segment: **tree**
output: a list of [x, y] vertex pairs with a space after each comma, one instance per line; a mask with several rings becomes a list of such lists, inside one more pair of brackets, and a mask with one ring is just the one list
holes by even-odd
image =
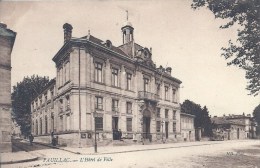
[[181, 111], [185, 113], [195, 115], [194, 124], [195, 128], [203, 128], [203, 136], [211, 136], [212, 134], [212, 128], [211, 121], [210, 119], [208, 110], [206, 106], [205, 105], [202, 109], [200, 105], [193, 102], [189, 100], [185, 100], [181, 105]]
[[259, 94], [260, 90], [260, 27], [260, 0], [193, 0], [191, 7], [194, 9], [205, 7], [209, 9], [214, 14], [216, 18], [224, 19], [228, 21], [225, 25], [220, 26], [220, 28], [225, 29], [237, 24], [240, 27], [237, 31], [238, 38], [235, 43], [229, 40], [229, 45], [227, 48], [223, 47], [222, 49], [223, 51], [222, 56], [223, 56], [230, 61], [226, 65], [234, 65], [239, 67], [245, 70], [246, 74], [245, 76], [248, 82], [246, 89], [250, 91], [250, 94], [255, 96]]
[[254, 118], [258, 125], [260, 125], [260, 104], [254, 109], [253, 114]]
[[17, 85], [13, 87], [13, 91], [11, 96], [12, 100], [12, 110], [13, 110], [12, 114], [14, 117], [18, 125], [20, 125], [22, 135], [27, 135], [30, 133], [31, 127], [31, 103], [32, 99], [38, 95], [42, 90], [45, 85], [49, 82], [49, 78], [44, 76], [45, 77], [41, 77], [33, 75], [33, 76], [29, 77], [25, 77], [22, 82], [17, 83]]

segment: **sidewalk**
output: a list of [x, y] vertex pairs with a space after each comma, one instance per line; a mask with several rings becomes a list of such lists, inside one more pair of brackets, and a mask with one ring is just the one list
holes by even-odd
[[75, 147], [59, 147], [55, 146], [55, 147], [49, 144], [46, 144], [35, 142], [36, 143], [50, 147], [62, 150], [76, 154], [87, 155], [91, 155], [110, 154], [122, 153], [133, 152], [143, 151], [154, 150], [167, 149], [172, 148], [176, 148], [194, 146], [201, 146], [206, 145], [219, 144], [224, 143], [222, 142], [229, 143], [233, 141], [196, 141], [194, 142], [180, 142], [161, 144], [153, 144], [141, 145], [133, 144], [135, 145], [121, 146], [103, 146], [97, 147], [97, 153], [94, 152], [94, 146], [90, 147], [79, 148]]
[[1, 155], [0, 160], [0, 164], [10, 164], [15, 163], [28, 162], [37, 160], [39, 158], [36, 156], [34, 156], [28, 152], [23, 151], [19, 151], [19, 152], [2, 153], [0, 155]]
[[205, 145], [218, 144], [222, 142], [214, 142], [210, 141], [204, 142], [206, 141], [202, 142], [183, 142], [173, 143], [161, 144], [145, 145], [141, 145], [121, 146], [103, 146], [97, 147], [97, 153], [94, 153], [94, 147], [82, 148], [62, 147], [59, 148], [59, 149], [74, 153], [85, 155], [105, 154], [112, 154], [121, 153], [134, 152], [141, 151], [156, 150], [174, 148], [186, 147], [193, 146], [200, 146]]

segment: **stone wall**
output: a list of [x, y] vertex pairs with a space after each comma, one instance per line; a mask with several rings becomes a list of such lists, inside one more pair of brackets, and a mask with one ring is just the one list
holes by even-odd
[[10, 152], [12, 151], [11, 140], [11, 127], [12, 129], [11, 120], [11, 54], [16, 34], [16, 33], [8, 29], [6, 25], [1, 23], [0, 24], [0, 78], [0, 130], [0, 151], [3, 152]]

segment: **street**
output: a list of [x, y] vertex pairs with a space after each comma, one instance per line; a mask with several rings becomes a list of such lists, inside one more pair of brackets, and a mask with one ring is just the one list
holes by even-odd
[[[31, 154], [39, 156], [41, 158], [36, 161], [16, 164], [2, 165], [3, 168], [32, 167], [63, 167], [61, 168], [70, 167], [100, 167], [139, 168], [153, 168], [176, 167], [182, 168], [187, 167], [198, 168], [202, 167], [215, 168], [235, 168], [239, 167], [248, 168], [255, 168], [260, 167], [260, 140], [240, 140], [238, 141], [211, 141], [206, 144], [200, 142], [190, 143], [194, 146], [183, 146], [165, 149], [147, 150], [123, 153], [88, 155], [80, 155], [57, 149], [53, 149], [40, 145], [35, 144], [31, 147], [28, 142], [17, 143], [16, 145], [25, 149]], [[132, 146], [127, 146], [124, 148], [129, 148], [128, 151]], [[166, 144], [160, 144], [162, 147]], [[119, 147], [113, 147], [114, 149]]]

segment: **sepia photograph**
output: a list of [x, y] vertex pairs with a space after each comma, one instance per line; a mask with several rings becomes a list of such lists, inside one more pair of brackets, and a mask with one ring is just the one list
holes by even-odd
[[0, 168], [31, 168], [35, 167], [56, 168], [171, 168], [260, 168], [260, 0], [254, 0], [91, 0], [34, 0], [30, 1], [20, 0], [0, 0]]

